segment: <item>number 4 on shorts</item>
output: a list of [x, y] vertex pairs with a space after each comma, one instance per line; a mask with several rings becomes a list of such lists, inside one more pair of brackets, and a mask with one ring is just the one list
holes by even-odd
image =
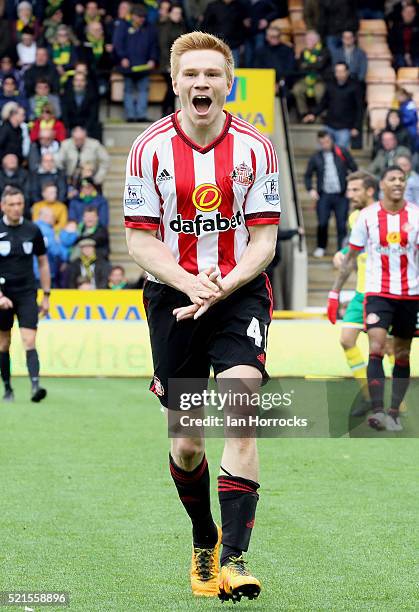
[[262, 335], [260, 322], [254, 317], [253, 317], [247, 329], [247, 333], [248, 337], [253, 338], [257, 347], [262, 347], [262, 340], [264, 340], [264, 347], [266, 347], [267, 324], [262, 324], [263, 330], [263, 335]]

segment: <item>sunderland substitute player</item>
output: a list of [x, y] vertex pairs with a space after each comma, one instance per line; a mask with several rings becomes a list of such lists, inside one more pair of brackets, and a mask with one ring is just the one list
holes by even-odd
[[[384, 198], [362, 210], [352, 230], [350, 238], [350, 249], [343, 262], [340, 273], [333, 288], [334, 294], [329, 296], [328, 314], [331, 321], [336, 320], [339, 293], [352, 268], [352, 261], [364, 247], [367, 252], [367, 261], [365, 291], [365, 321], [369, 342], [369, 358], [367, 370], [368, 385], [372, 404], [373, 413], [367, 421], [372, 428], [393, 431], [402, 431], [399, 410], [409, 384], [410, 374], [410, 351], [412, 339], [415, 334], [419, 301], [419, 207], [404, 200], [406, 177], [402, 169], [392, 165], [383, 173], [380, 185]], [[384, 408], [384, 372], [382, 363], [388, 329], [393, 334], [395, 361], [393, 373], [391, 404], [387, 414]]]
[[23, 193], [17, 187], [5, 187], [1, 199], [1, 208], [4, 216], [0, 219], [0, 360], [1, 375], [5, 388], [4, 401], [14, 401], [14, 394], [11, 386], [10, 359], [11, 328], [12, 330], [15, 314], [19, 324], [22, 342], [26, 352], [26, 361], [31, 384], [31, 401], [38, 402], [45, 398], [46, 390], [39, 385], [39, 361], [35, 343], [38, 320], [37, 287], [33, 269], [33, 256], [37, 256], [43, 297], [40, 309], [42, 314], [47, 314], [49, 307], [50, 283], [50, 272], [44, 239], [38, 227], [23, 217], [25, 203]]
[[[144, 293], [154, 364], [153, 389], [163, 406], [168, 406], [167, 392], [168, 380], [172, 378], [208, 378], [212, 366], [219, 385], [231, 379], [255, 379], [260, 383], [265, 372], [266, 340], [272, 305], [270, 283], [262, 272], [273, 257], [280, 214], [277, 156], [271, 143], [248, 123], [222, 110], [233, 83], [233, 60], [231, 51], [219, 38], [200, 32], [194, 32], [177, 38], [171, 50], [171, 72], [174, 90], [179, 97], [182, 110], [155, 123], [134, 142], [127, 163], [124, 210], [129, 250], [136, 262], [149, 273]], [[192, 550], [191, 585], [194, 595], [239, 600], [243, 596], [258, 597], [261, 583], [245, 567], [242, 552], [247, 551], [255, 517], [259, 485], [258, 459], [255, 439], [226, 438], [218, 481], [218, 495], [221, 508], [222, 533], [211, 518], [209, 474], [203, 439], [178, 438], [171, 441], [170, 470], [181, 501], [192, 522], [193, 545]], [[221, 536], [223, 548], [219, 559]]]

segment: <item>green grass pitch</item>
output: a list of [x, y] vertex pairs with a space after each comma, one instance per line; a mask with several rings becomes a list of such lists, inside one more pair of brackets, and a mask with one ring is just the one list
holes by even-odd
[[[178, 501], [167, 469], [167, 437], [164, 418], [145, 381], [105, 379], [56, 379], [46, 381], [50, 396], [39, 406], [27, 401], [28, 381], [21, 379], [14, 381], [17, 400], [14, 405], [0, 404], [0, 590], [64, 590], [71, 593], [71, 610], [82, 612], [179, 611], [231, 609], [233, 604], [222, 604], [217, 600], [194, 600], [189, 592], [190, 526]], [[414, 439], [274, 439], [260, 441], [261, 467], [261, 497], [249, 555], [250, 567], [263, 582], [263, 591], [256, 602], [242, 601], [236, 609], [259, 611], [373, 611], [418, 610], [417, 572], [418, 530], [418, 441]], [[222, 440], [208, 441], [207, 455], [211, 466], [214, 515], [219, 516], [215, 485]]]

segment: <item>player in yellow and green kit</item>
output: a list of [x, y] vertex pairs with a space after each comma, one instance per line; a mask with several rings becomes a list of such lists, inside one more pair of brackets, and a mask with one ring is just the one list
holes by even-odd
[[[363, 309], [366, 263], [366, 252], [361, 252], [356, 259], [357, 271], [357, 282], [355, 295], [350, 302], [344, 316], [340, 339], [340, 343], [344, 351], [346, 359], [354, 377], [360, 382], [365, 402], [357, 403], [352, 412], [352, 416], [362, 416], [370, 409], [368, 389], [365, 383], [367, 378], [366, 365], [363, 354], [357, 344], [357, 339], [364, 326], [364, 314]], [[363, 171], [358, 171], [349, 175], [347, 179], [347, 196], [350, 202], [349, 226], [352, 228], [361, 210], [375, 201], [374, 197], [377, 187], [377, 182], [373, 176]], [[336, 254], [333, 261], [335, 266], [339, 267], [349, 247], [346, 247]]]

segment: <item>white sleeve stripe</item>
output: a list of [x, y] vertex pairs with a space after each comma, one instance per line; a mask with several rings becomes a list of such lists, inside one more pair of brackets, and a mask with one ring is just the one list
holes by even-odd
[[130, 172], [132, 176], [139, 176], [141, 169], [141, 158], [144, 147], [147, 142], [159, 133], [159, 128], [165, 128], [172, 123], [171, 116], [154, 124], [139, 136], [133, 144], [130, 155]]
[[271, 172], [278, 172], [278, 162], [276, 152], [274, 147], [271, 141], [257, 130], [256, 128], [247, 122], [241, 120], [237, 117], [233, 117], [233, 120], [237, 122], [237, 124], [247, 129], [251, 132], [253, 136], [259, 140], [265, 145], [267, 146], [270, 152], [271, 162]]
[[232, 123], [232, 127], [238, 132], [249, 136], [253, 138], [259, 142], [263, 145], [265, 151], [266, 161], [266, 174], [270, 174], [271, 172], [271, 157], [268, 152], [268, 149], [264, 141], [255, 134], [250, 133], [252, 132], [246, 130], [241, 126], [237, 124]]

